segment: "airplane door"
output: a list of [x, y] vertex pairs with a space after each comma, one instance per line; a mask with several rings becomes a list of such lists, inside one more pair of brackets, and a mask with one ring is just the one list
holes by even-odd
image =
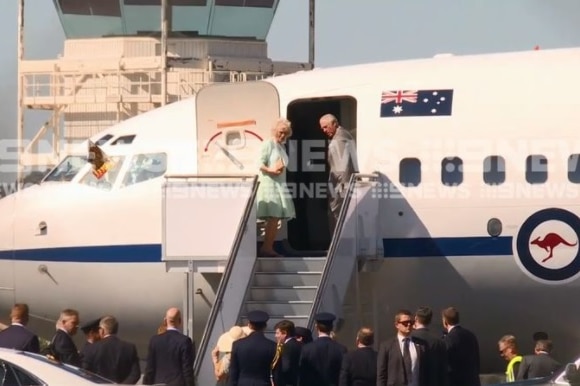
[[239, 175], [257, 174], [261, 142], [271, 137], [271, 129], [275, 121], [279, 116], [279, 97], [276, 88], [270, 83], [259, 81], [251, 82], [220, 84], [211, 84], [198, 91], [196, 103], [197, 119], [198, 170], [199, 174], [216, 174]]

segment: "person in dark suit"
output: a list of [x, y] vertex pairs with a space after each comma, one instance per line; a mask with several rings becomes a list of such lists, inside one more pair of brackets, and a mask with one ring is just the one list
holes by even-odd
[[430, 386], [427, 378], [425, 375], [425, 367], [423, 363], [425, 358], [426, 347], [424, 343], [411, 335], [414, 321], [412, 313], [407, 310], [399, 310], [395, 316], [395, 327], [397, 331], [397, 335], [381, 344], [378, 351], [377, 366], [377, 386]]
[[282, 320], [275, 325], [275, 335], [277, 342], [277, 351], [272, 366], [272, 377], [274, 386], [298, 386], [299, 363], [301, 354], [302, 344], [295, 339], [295, 327], [293, 322], [286, 320]]
[[61, 313], [57, 323], [57, 330], [51, 341], [51, 354], [58, 360], [64, 363], [79, 367], [82, 365], [79, 352], [72, 338], [77, 332], [79, 324], [79, 315], [78, 311], [71, 309], [64, 309]]
[[39, 353], [40, 350], [39, 337], [31, 331], [26, 328], [29, 320], [29, 309], [27, 304], [15, 304], [12, 308], [10, 316], [11, 318], [11, 325], [0, 333], [0, 347], [25, 351], [35, 353]]
[[143, 385], [164, 384], [168, 386], [194, 386], [193, 366], [194, 360], [194, 346], [192, 340], [187, 336], [182, 334], [179, 330], [182, 325], [182, 319], [180, 310], [176, 308], [170, 308], [166, 313], [164, 321], [166, 328], [165, 332], [155, 335], [151, 338], [148, 351], [147, 362], [143, 381]]
[[312, 342], [313, 340], [312, 336], [312, 332], [310, 329], [303, 327], [296, 327], [295, 330], [295, 336], [297, 341], [303, 344], [307, 344]]
[[524, 356], [519, 368], [516, 378], [516, 380], [522, 380], [548, 377], [561, 368], [561, 364], [550, 356], [550, 353], [552, 349], [552, 342], [549, 340], [537, 340], [535, 347], [535, 355]]
[[247, 317], [249, 322], [248, 325], [253, 332], [246, 337], [238, 340], [233, 343], [231, 356], [230, 369], [229, 386], [271, 386], [271, 368], [276, 352], [276, 343], [265, 337], [264, 333], [270, 316], [264, 311], [255, 310], [248, 313]]
[[112, 316], [106, 316], [101, 319], [99, 326], [102, 339], [94, 343], [92, 348], [83, 359], [83, 368], [117, 383], [128, 384], [136, 384], [139, 380], [141, 375], [139, 361], [135, 345], [121, 340], [116, 336], [119, 326], [117, 320]]
[[333, 328], [333, 323], [336, 318], [332, 313], [322, 312], [315, 316], [315, 324], [318, 338], [311, 343], [303, 346], [300, 360], [299, 371], [299, 382], [300, 386], [326, 386], [337, 385], [339, 381], [340, 370], [343, 358], [347, 351], [346, 347], [332, 339], [329, 336]]
[[431, 324], [433, 315], [432, 310], [428, 307], [419, 307], [415, 313], [414, 320], [414, 327], [411, 336], [420, 340], [426, 345], [426, 351], [424, 361], [426, 381], [430, 386], [447, 386], [448, 381], [447, 366], [447, 356], [445, 344], [443, 340], [429, 329], [429, 325]]
[[374, 340], [374, 333], [372, 329], [364, 327], [358, 331], [356, 341], [357, 349], [344, 355], [340, 373], [339, 386], [376, 386], [377, 374], [377, 362], [378, 358], [377, 353], [373, 348]]
[[81, 364], [83, 358], [87, 355], [88, 351], [94, 347], [93, 343], [100, 340], [99, 325], [101, 318], [92, 320], [82, 325], [80, 328], [84, 334], [86, 339], [85, 343], [80, 352], [81, 360]]
[[467, 385], [474, 386], [481, 386], [479, 375], [480, 369], [480, 361], [479, 344], [475, 335], [467, 329], [459, 325], [460, 319], [459, 313], [454, 307], [449, 307], [442, 311], [442, 323], [447, 332], [444, 341], [446, 346], [449, 374], [449, 386], [463, 386]]

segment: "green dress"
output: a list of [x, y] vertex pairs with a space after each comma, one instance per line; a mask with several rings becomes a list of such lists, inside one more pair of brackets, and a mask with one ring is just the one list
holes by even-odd
[[295, 209], [291, 194], [286, 183], [286, 170], [288, 163], [288, 156], [282, 145], [272, 140], [265, 140], [262, 145], [260, 159], [260, 165], [270, 166], [275, 165], [278, 160], [281, 160], [286, 167], [281, 174], [275, 176], [259, 171], [259, 180], [260, 184], [257, 193], [257, 217], [260, 219], [274, 218], [285, 219], [290, 219], [295, 218]]

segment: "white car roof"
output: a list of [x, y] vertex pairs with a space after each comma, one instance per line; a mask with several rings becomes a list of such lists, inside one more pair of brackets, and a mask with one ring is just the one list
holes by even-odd
[[77, 385], [112, 384], [113, 382], [80, 369], [72, 366], [52, 361], [46, 357], [41, 355], [15, 350], [0, 348], [0, 361], [5, 361], [17, 367], [38, 378], [50, 386], [53, 385], [62, 385], [64, 384]]

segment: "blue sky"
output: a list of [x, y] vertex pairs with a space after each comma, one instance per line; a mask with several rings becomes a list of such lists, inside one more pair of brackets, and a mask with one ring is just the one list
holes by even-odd
[[[543, 49], [561, 47], [580, 46], [580, 1], [576, 0], [330, 0], [318, 0], [317, 9], [316, 66], [323, 67], [407, 58], [427, 57], [439, 53], [480, 53], [531, 49], [537, 44]], [[2, 84], [0, 91], [0, 138], [16, 138], [17, 70], [17, 0], [4, 0], [4, 10], [0, 15], [0, 48], [5, 54], [0, 56], [0, 77]], [[269, 56], [276, 60], [307, 61], [308, 0], [282, 0], [269, 35]], [[31, 59], [54, 59], [62, 50], [64, 35], [51, 0], [27, 0], [25, 20], [25, 56]], [[36, 131], [38, 122], [34, 122], [26, 128], [29, 136]]]

